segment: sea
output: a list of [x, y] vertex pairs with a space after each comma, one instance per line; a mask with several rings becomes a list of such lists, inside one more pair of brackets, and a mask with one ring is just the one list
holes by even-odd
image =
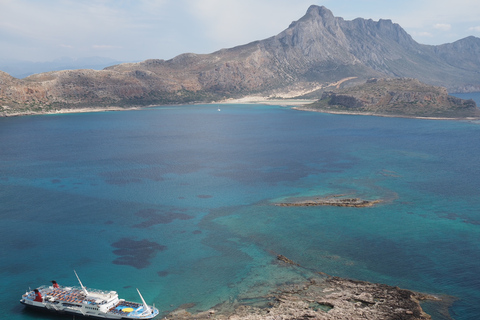
[[[306, 280], [300, 268], [346, 278], [386, 284], [442, 297], [443, 303], [423, 303], [423, 308], [436, 319], [480, 319], [480, 121], [431, 120], [331, 114], [300, 111], [279, 105], [211, 105], [162, 106], [129, 111], [44, 115], [0, 118], [0, 283], [1, 319], [18, 320], [72, 318], [28, 311], [18, 301], [27, 290], [56, 281], [61, 285], [78, 285], [74, 269], [86, 287], [117, 291], [122, 298], [139, 302], [137, 287], [147, 302], [156, 306], [163, 316], [180, 307], [193, 312], [203, 311], [225, 302], [253, 301], [283, 284]], [[359, 208], [324, 206], [300, 207], [281, 207], [274, 204], [290, 200], [338, 196], [382, 201], [373, 207]], [[275, 262], [279, 253], [302, 267], [286, 266]], [[456, 95], [463, 98], [473, 98], [480, 107], [480, 93]], [[449, 315], [443, 310], [447, 300]]]

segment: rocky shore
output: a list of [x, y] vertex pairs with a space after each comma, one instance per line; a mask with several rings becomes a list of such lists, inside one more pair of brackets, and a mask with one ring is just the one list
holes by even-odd
[[295, 108], [299, 110], [343, 114], [370, 115], [389, 117], [399, 117], [433, 119], [479, 119], [480, 111], [473, 100], [465, 100], [449, 95], [445, 88], [427, 85], [415, 79], [401, 78], [391, 79], [370, 79], [365, 83], [332, 91], [325, 91], [320, 100], [312, 104]]
[[[206, 311], [193, 314], [184, 309], [178, 309], [167, 315], [167, 319], [175, 320], [198, 319], [241, 320], [258, 320], [263, 319], [278, 320], [309, 319], [330, 320], [347, 319], [351, 320], [364, 319], [380, 320], [395, 319], [422, 320], [431, 319], [430, 315], [426, 314], [419, 305], [421, 300], [439, 300], [439, 298], [432, 295], [424, 294], [386, 285], [332, 277], [317, 273], [317, 275], [310, 277], [305, 283], [284, 285], [275, 292], [267, 296], [256, 298], [257, 304], [253, 305], [239, 301], [220, 304], [214, 308]], [[302, 268], [299, 265], [285, 257], [278, 255], [278, 263]], [[257, 302], [263, 299], [263, 306]]]
[[138, 110], [142, 107], [124, 107], [126, 108], [118, 107], [101, 107], [83, 108], [79, 108], [67, 109], [69, 108], [50, 110], [37, 110], [11, 111], [3, 107], [3, 112], [0, 108], [0, 117], [15, 117], [20, 116], [43, 115], [61, 114], [78, 113], [85, 113], [98, 112], [119, 111]]

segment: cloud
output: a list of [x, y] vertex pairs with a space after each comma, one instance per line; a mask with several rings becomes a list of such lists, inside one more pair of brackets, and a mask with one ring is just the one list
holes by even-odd
[[[476, 26], [480, 26], [480, 0], [455, 0], [455, 6], [451, 5], [451, 0], [405, 0], [401, 1], [369, 0], [356, 1], [348, 0], [142, 0], [90, 0], [86, 1], [70, 0], [0, 0], [0, 41], [2, 45], [0, 56], [13, 56], [17, 58], [50, 60], [58, 56], [92, 56], [101, 50], [111, 58], [122, 60], [136, 60], [152, 58], [167, 59], [184, 52], [206, 53], [267, 38], [275, 35], [287, 28], [290, 23], [302, 17], [311, 4], [324, 5], [336, 16], [351, 20], [359, 17], [369, 19], [390, 19], [399, 24], [410, 34], [420, 37], [434, 44], [457, 40], [474, 32], [480, 32]], [[462, 34], [451, 33], [455, 30], [464, 30]]]
[[453, 6], [451, 0], [423, 0], [421, 1], [407, 0], [392, 3], [392, 1], [387, 1], [396, 11], [392, 13], [391, 18], [394, 22], [398, 23], [416, 40], [424, 44], [438, 45], [444, 43], [450, 43], [469, 35], [467, 29], [473, 25], [479, 25], [480, 15], [480, 1], [476, 0], [456, 0]]
[[471, 27], [467, 29], [470, 31], [480, 32], [480, 26], [474, 26], [476, 27]]
[[[389, 1], [384, 3], [389, 6], [394, 10], [390, 18], [401, 25], [405, 28], [424, 28], [433, 26], [446, 27], [446, 25], [457, 25], [458, 23], [478, 21], [480, 14], [480, 1], [476, 0], [456, 0], [453, 6], [451, 0], [406, 0], [393, 4]], [[439, 17], [442, 19], [442, 23], [438, 23]]]
[[442, 23], [438, 23], [433, 26], [436, 29], [443, 31], [447, 31], [451, 30], [451, 26], [450, 24]]
[[433, 36], [430, 32], [422, 31], [420, 32], [414, 32], [413, 31], [412, 36], [416, 37], [414, 36], [423, 37], [433, 37]]
[[101, 45], [95, 44], [97, 45], [92, 45], [92, 48], [95, 49], [117, 49], [122, 48], [118, 46], [108, 45]]
[[311, 3], [311, 0], [298, 0], [294, 2], [285, 0], [265, 0], [261, 1], [255, 0], [198, 0], [191, 3], [187, 10], [189, 10], [191, 15], [198, 21], [200, 27], [204, 28], [204, 33], [212, 40], [216, 42], [223, 47], [234, 45], [244, 44], [249, 42], [266, 38], [279, 33], [288, 27], [289, 23], [302, 17]]

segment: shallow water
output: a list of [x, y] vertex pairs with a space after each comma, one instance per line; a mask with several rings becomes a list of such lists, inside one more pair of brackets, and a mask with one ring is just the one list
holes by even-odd
[[[479, 318], [480, 271], [480, 170], [480, 125], [474, 122], [444, 121], [322, 114], [297, 111], [275, 106], [223, 105], [220, 112], [212, 105], [162, 107], [134, 111], [0, 118], [0, 217], [2, 225], [0, 272], [0, 297], [10, 320], [39, 318], [35, 313], [27, 312], [18, 302], [23, 291], [55, 280], [64, 285], [76, 285], [75, 269], [87, 287], [117, 290], [122, 298], [139, 301], [135, 288], [139, 288], [146, 300], [165, 313], [189, 302], [192, 311], [205, 310], [221, 302], [256, 297], [284, 282], [303, 280], [301, 273], [274, 263], [276, 254], [283, 254], [306, 268], [337, 276], [384, 283], [429, 293], [453, 295], [459, 298], [450, 310], [457, 320]], [[278, 207], [271, 204], [292, 196], [320, 196], [337, 194], [385, 201], [371, 208], [313, 207]]]

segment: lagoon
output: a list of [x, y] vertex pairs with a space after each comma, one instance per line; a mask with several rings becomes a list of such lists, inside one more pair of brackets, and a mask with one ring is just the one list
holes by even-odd
[[[0, 119], [0, 218], [2, 223], [0, 274], [0, 299], [10, 320], [50, 318], [25, 311], [18, 301], [25, 290], [55, 280], [64, 285], [76, 285], [75, 269], [87, 287], [115, 290], [127, 300], [138, 300], [135, 288], [139, 288], [146, 300], [165, 313], [187, 303], [191, 311], [206, 310], [221, 302], [262, 294], [285, 282], [298, 281], [302, 275], [274, 263], [276, 254], [282, 254], [305, 267], [337, 276], [387, 284], [432, 294], [456, 296], [450, 311], [456, 320], [480, 318], [480, 275], [480, 169], [480, 127], [478, 122], [421, 120], [302, 112], [279, 106], [233, 105], [205, 105], [158, 107], [133, 111], [30, 116]], [[383, 203], [369, 208], [323, 207], [279, 207], [272, 204], [290, 197], [330, 196], [339, 194], [368, 199], [383, 199]], [[437, 319], [447, 319], [429, 306], [425, 309]]]

